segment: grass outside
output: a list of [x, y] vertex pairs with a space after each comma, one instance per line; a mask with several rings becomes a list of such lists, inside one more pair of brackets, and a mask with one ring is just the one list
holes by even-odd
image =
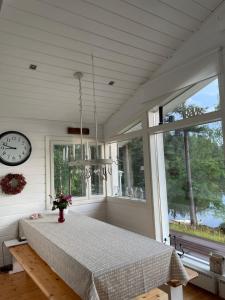
[[195, 236], [206, 239], [216, 242], [225, 243], [225, 234], [218, 228], [211, 228], [203, 225], [199, 225], [195, 228], [197, 229], [192, 228], [189, 224], [177, 223], [179, 222], [175, 223], [170, 223], [170, 229], [173, 230], [181, 232]]

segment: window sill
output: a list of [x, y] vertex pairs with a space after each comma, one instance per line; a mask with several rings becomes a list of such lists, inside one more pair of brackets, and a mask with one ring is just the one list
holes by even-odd
[[182, 259], [182, 261], [183, 265], [192, 269], [200, 273], [201, 274], [207, 274], [214, 278], [216, 278], [225, 281], [225, 274], [223, 275], [218, 274], [210, 271], [209, 263], [208, 262], [194, 257], [189, 255], [185, 255]]
[[199, 259], [193, 256], [187, 254], [181, 259], [184, 265], [188, 267], [193, 268], [196, 270], [204, 272], [210, 272], [209, 265], [209, 263], [208, 262], [201, 259]]
[[[72, 210], [72, 207], [77, 206], [85, 205], [89, 204], [98, 203], [105, 203], [106, 201], [106, 197], [104, 195], [100, 195], [98, 196], [94, 196], [88, 199], [89, 198], [83, 197], [73, 197], [72, 200], [72, 205], [70, 206]], [[52, 205], [53, 204], [49, 203], [48, 204], [47, 210], [51, 210]]]
[[89, 199], [85, 198], [80, 199], [74, 198], [73, 202], [72, 207], [75, 206], [83, 205], [88, 204], [94, 203], [105, 202], [106, 200], [105, 196], [101, 195], [103, 196], [98, 195], [100, 196], [94, 196]]
[[135, 206], [146, 206], [146, 200], [142, 199], [132, 199], [128, 197], [122, 197], [108, 196], [106, 199], [111, 202], [119, 204]]

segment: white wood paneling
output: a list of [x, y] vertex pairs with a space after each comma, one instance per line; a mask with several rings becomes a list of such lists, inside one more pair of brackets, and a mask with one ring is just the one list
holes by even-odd
[[135, 48], [144, 50], [157, 56], [166, 56], [168, 52], [171, 53], [174, 51], [169, 47], [165, 46], [143, 39], [120, 30], [119, 31], [111, 27], [107, 26], [102, 26], [102, 24], [76, 14], [76, 16], [71, 12], [68, 6], [63, 5], [60, 9], [55, 6], [56, 1], [51, 2], [55, 5], [46, 4], [43, 2], [39, 2], [35, 0], [17, 0], [15, 4], [13, 4], [13, 8], [17, 8], [36, 15], [40, 15], [51, 21], [55, 22], [56, 29], [61, 28], [64, 23], [68, 26], [67, 30], [69, 31], [72, 27], [76, 34], [76, 37], [80, 40], [91, 39], [90, 34], [93, 34], [93, 42], [102, 45], [101, 38], [106, 39], [105, 41], [110, 45], [107, 46], [113, 47], [113, 42], [119, 42], [123, 45], [132, 46]]
[[204, 20], [206, 16], [210, 13], [210, 10], [207, 8], [198, 4], [197, 2], [190, 0], [191, 1], [181, 0], [180, 1], [174, 0], [159, 0], [171, 7], [181, 12], [182, 12], [188, 16], [195, 18], [197, 20]]
[[[224, 31], [219, 30], [218, 22], [218, 16], [225, 18], [225, 4], [223, 1], [222, 4], [208, 19], [202, 26], [200, 30], [194, 33], [190, 39], [186, 41], [182, 48], [178, 49], [175, 55], [157, 70], [153, 77], [140, 88], [136, 92], [126, 103], [122, 105], [118, 111], [108, 120], [104, 127], [105, 129], [105, 137], [112, 137], [123, 129], [132, 121], [134, 122], [144, 111], [152, 109], [156, 105], [162, 104], [163, 99], [169, 96], [169, 93], [173, 92], [181, 88], [218, 74], [219, 73], [218, 52], [219, 48], [225, 46], [224, 37]], [[127, 119], [120, 117], [126, 114]], [[140, 102], [147, 105], [140, 105]], [[157, 90], [157, 96], [155, 93]]]
[[221, 4], [221, 1], [219, 0], [195, 0], [195, 2], [204, 7], [207, 8], [212, 11], [216, 9], [215, 8]]
[[146, 40], [154, 42], [159, 45], [167, 46], [172, 49], [175, 41], [177, 46], [180, 42], [179, 39], [173, 38], [169, 36], [162, 32], [158, 32], [153, 28], [147, 27], [139, 23], [134, 20], [132, 15], [127, 14], [125, 18], [120, 15], [120, 2], [114, 1], [115, 10], [110, 10], [107, 5], [107, 1], [105, 1], [106, 6], [96, 2], [77, 0], [65, 0], [63, 3], [59, 0], [48, 0], [44, 1], [51, 4], [74, 13], [75, 15], [79, 15], [87, 18], [90, 20], [94, 20], [99, 23], [109, 27], [118, 29], [120, 31], [128, 33], [136, 37], [140, 37]]
[[[151, 1], [121, 0], [8, 0], [3, 2], [0, 18], [0, 101], [1, 108], [0, 116], [17, 116], [27, 118], [73, 121], [79, 119], [78, 106], [78, 84], [73, 78], [73, 73], [81, 70], [84, 74], [83, 80], [84, 98], [86, 102], [84, 116], [86, 121], [93, 121], [91, 55], [94, 55], [97, 103], [99, 114], [99, 122], [103, 124], [112, 115], [134, 94], [136, 90], [152, 76], [161, 65], [165, 63], [186, 40], [200, 27], [202, 23], [223, 0], [189, 0], [155, 0]], [[37, 64], [37, 71], [29, 70], [29, 64]], [[19, 105], [17, 113], [12, 109], [15, 103]], [[111, 81], [115, 81], [114, 87], [107, 84]]]
[[175, 9], [165, 3], [155, 0], [147, 1], [149, 0], [138, 0], [140, 1], [132, 0], [123, 0], [121, 1], [126, 2], [135, 7], [137, 7], [144, 11], [149, 13], [150, 14], [154, 14], [155, 16], [159, 16], [165, 20], [166, 20], [171, 23], [186, 29], [187, 30], [193, 31], [193, 27], [194, 25], [197, 29], [199, 25], [199, 21], [195, 19], [191, 16], [187, 16], [186, 14], [181, 11]]
[[[45, 191], [46, 187], [45, 160], [45, 136], [64, 136], [66, 133], [66, 128], [69, 126], [80, 126], [76, 123], [45, 121], [14, 118], [0, 118], [0, 133], [10, 130], [17, 130], [22, 132], [31, 140], [32, 148], [32, 154], [28, 161], [21, 165], [14, 167], [6, 166], [2, 164], [0, 166], [0, 178], [10, 172], [23, 174], [27, 180], [27, 184], [22, 192], [17, 195], [7, 195], [0, 193], [0, 246], [2, 241], [16, 238], [18, 234], [18, 220], [35, 212], [41, 212], [45, 210]], [[101, 202], [95, 203], [84, 203], [73, 207], [71, 209], [105, 221], [105, 203]], [[10, 263], [10, 256], [6, 249], [5, 252], [5, 263]], [[91, 125], [91, 135], [93, 138], [94, 134], [93, 127]], [[0, 266], [2, 263], [2, 254], [0, 250]], [[100, 127], [99, 130], [100, 138], [102, 135], [102, 131]]]
[[162, 18], [146, 12], [130, 5], [128, 5], [122, 1], [118, 0], [113, 1], [107, 0], [89, 0], [87, 1], [106, 9], [121, 16], [126, 19], [130, 19], [149, 28], [151, 28], [169, 36], [173, 38], [181, 39], [185, 39], [190, 34], [190, 30], [186, 30], [167, 21]]
[[144, 203], [139, 202], [125, 199], [112, 197], [108, 197], [107, 201], [106, 210], [106, 217], [108, 222], [112, 224], [143, 235], [147, 236], [151, 238], [155, 238], [154, 226], [154, 222], [152, 218], [152, 212], [150, 208]]

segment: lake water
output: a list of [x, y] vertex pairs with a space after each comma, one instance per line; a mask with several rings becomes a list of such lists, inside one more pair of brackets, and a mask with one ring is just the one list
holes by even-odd
[[[213, 228], [218, 227], [221, 223], [225, 222], [225, 217], [224, 219], [220, 218], [214, 216], [213, 212], [209, 211], [208, 212], [200, 213], [197, 214], [197, 217], [199, 224], [206, 225]], [[183, 221], [189, 221], [190, 219], [189, 215], [187, 215], [184, 217], [180, 216], [182, 215], [177, 214], [176, 221], [182, 220]], [[172, 220], [174, 220], [172, 216], [170, 215], [169, 214], [169, 219]]]
[[[197, 219], [199, 224], [205, 225], [213, 228], [218, 227], [221, 223], [225, 223], [225, 215], [224, 218], [220, 218], [216, 216], [215, 215], [213, 211], [209, 209], [204, 212], [198, 213], [197, 214]], [[190, 221], [190, 217], [188, 214], [184, 216], [182, 216], [179, 214], [178, 213], [175, 220], [177, 221], [181, 220], [184, 221]], [[173, 216], [171, 215], [169, 215], [169, 219], [172, 220], [174, 220]], [[223, 202], [225, 205], [225, 194], [223, 197]]]

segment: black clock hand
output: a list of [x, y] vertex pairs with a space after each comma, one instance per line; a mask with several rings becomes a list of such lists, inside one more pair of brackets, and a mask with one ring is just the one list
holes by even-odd
[[6, 150], [7, 149], [15, 149], [16, 150], [18, 148], [7, 146], [8, 147], [4, 146]]
[[3, 142], [3, 146], [8, 148], [5, 149], [16, 149], [18, 148], [12, 147], [10, 146], [4, 143]]

